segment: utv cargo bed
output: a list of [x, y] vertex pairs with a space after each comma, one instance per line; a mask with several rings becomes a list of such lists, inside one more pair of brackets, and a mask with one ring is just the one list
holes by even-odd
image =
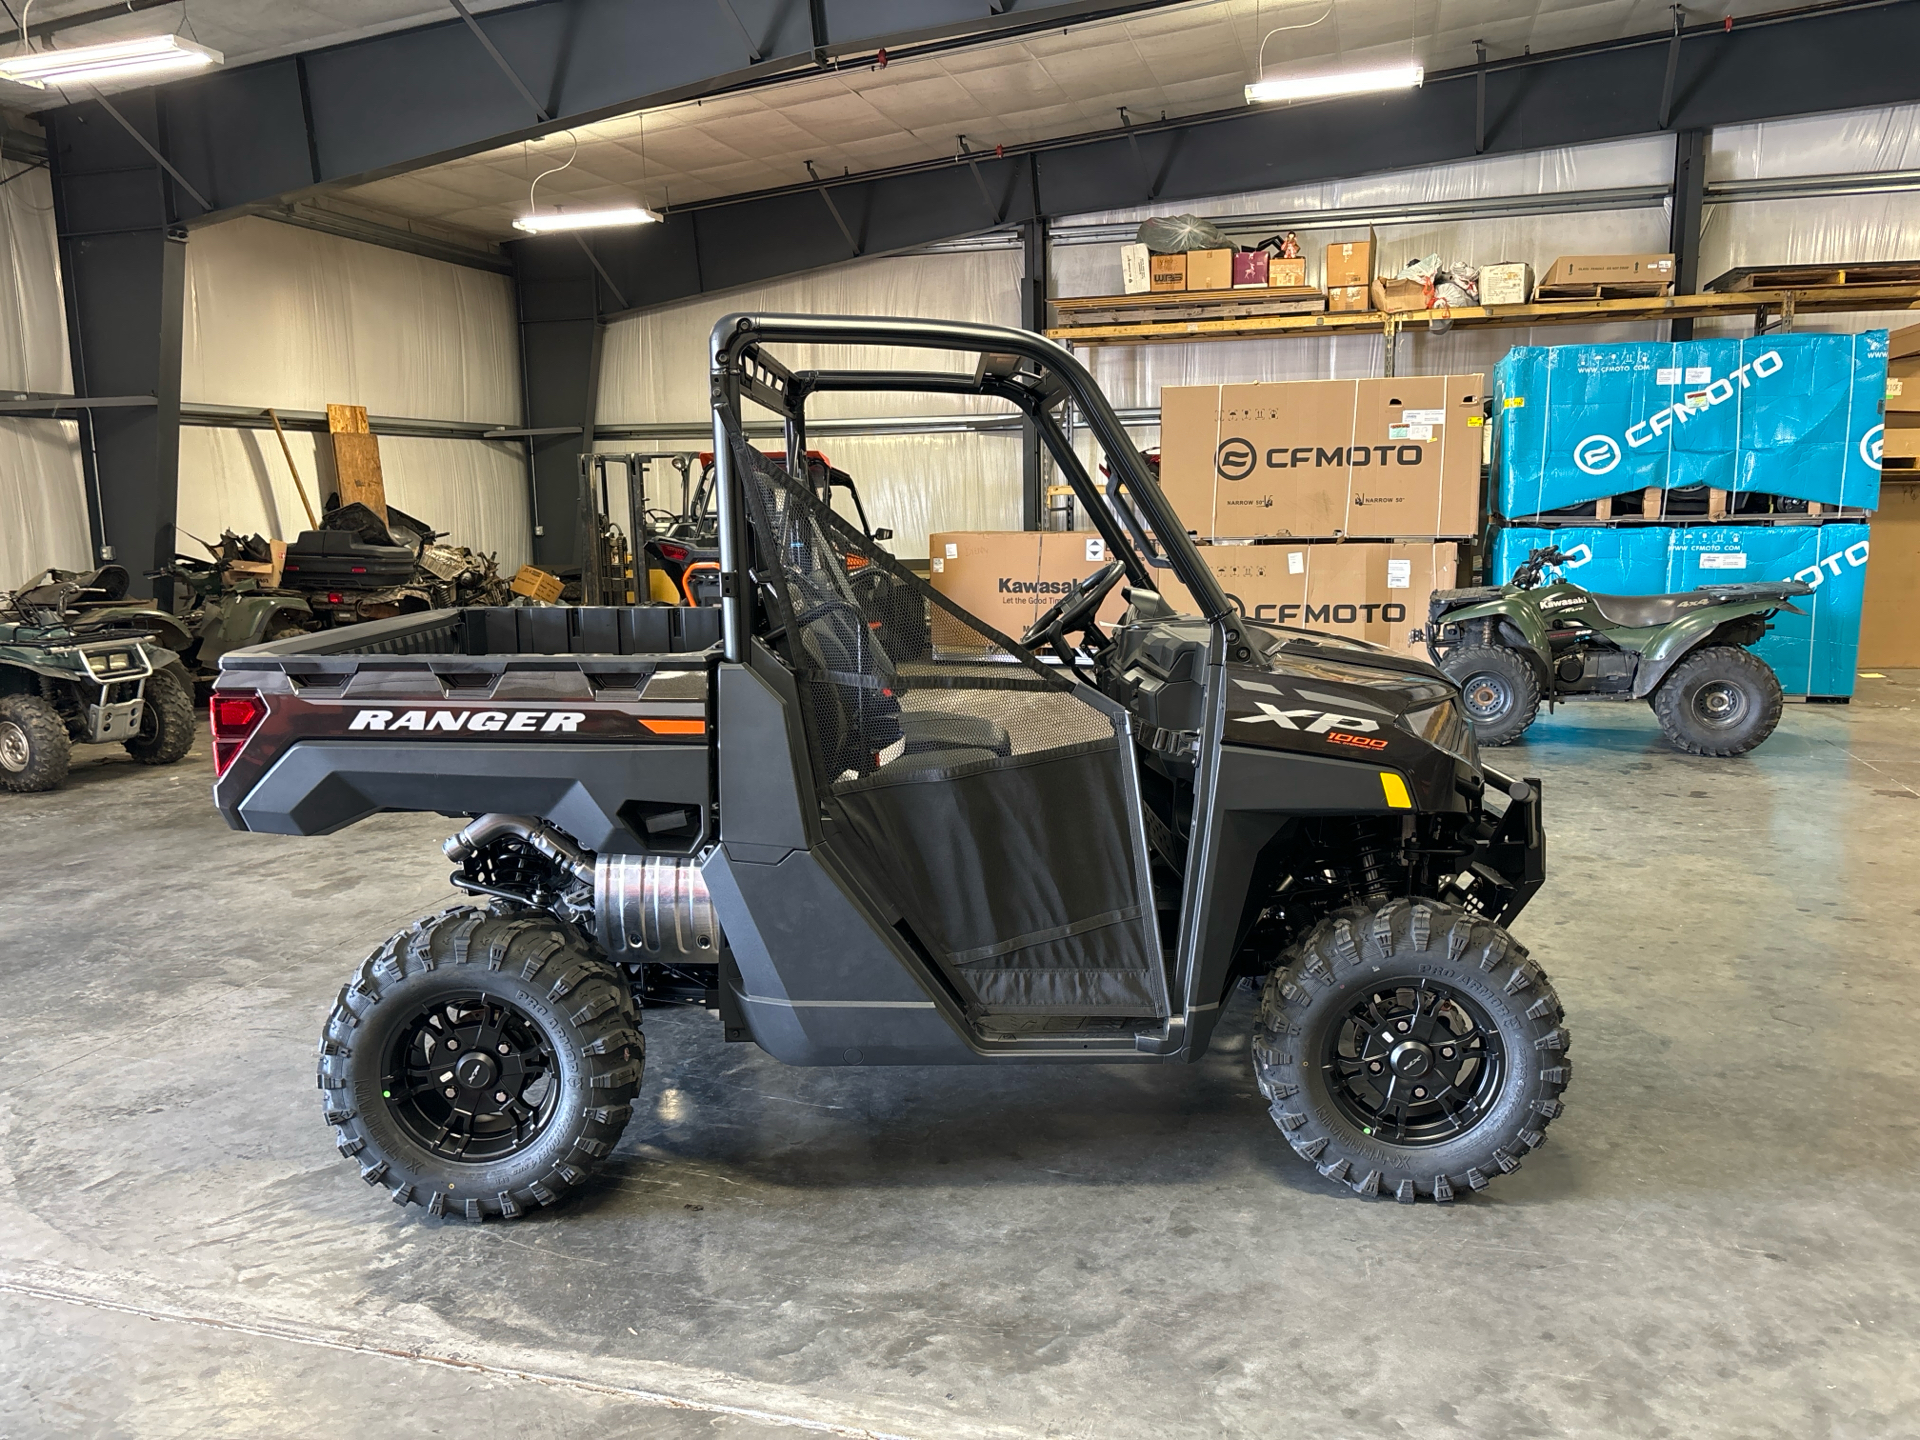
[[232, 828], [285, 834], [324, 834], [386, 809], [477, 813], [504, 808], [548, 816], [593, 849], [613, 853], [687, 854], [703, 839], [708, 803], [707, 673], [720, 639], [720, 611], [663, 607], [495, 607], [440, 611], [332, 630], [227, 654], [213, 699], [217, 805]]

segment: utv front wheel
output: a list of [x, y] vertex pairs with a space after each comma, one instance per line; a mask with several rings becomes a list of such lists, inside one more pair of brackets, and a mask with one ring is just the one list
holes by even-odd
[[150, 765], [172, 765], [186, 756], [193, 742], [195, 709], [190, 684], [183, 680], [179, 671], [172, 666], [154, 672], [146, 681], [139, 729], [134, 737], [124, 742], [124, 748], [139, 763]]
[[1366, 1196], [1388, 1194], [1407, 1204], [1424, 1197], [1443, 1202], [1520, 1167], [1521, 1157], [1541, 1144], [1570, 1075], [1562, 1008], [1544, 973], [1499, 925], [1436, 901], [1401, 899], [1374, 910], [1356, 906], [1327, 917], [1297, 944], [1267, 982], [1251, 1046], [1257, 1080], [1288, 1143], [1327, 1176]]
[[1704, 646], [1673, 666], [1650, 701], [1667, 739], [1678, 749], [1697, 755], [1723, 757], [1747, 753], [1770, 736], [1782, 715], [1783, 696], [1776, 674], [1766, 662], [1739, 646]]
[[1443, 672], [1462, 688], [1464, 708], [1479, 744], [1491, 747], [1511, 743], [1527, 730], [1536, 716], [1540, 695], [1538, 678], [1531, 663], [1517, 651], [1498, 645], [1459, 646], [1445, 655], [1439, 664]]
[[432, 1214], [455, 1213], [472, 1220], [518, 1217], [538, 1205], [551, 1205], [582, 1185], [613, 1147], [630, 1117], [644, 1062], [644, 1043], [629, 985], [602, 956], [570, 928], [545, 915], [501, 917], [463, 906], [420, 920], [373, 953], [341, 992], [323, 1033], [319, 1074], [324, 1110], [341, 1153], [358, 1163], [363, 1180], [384, 1187], [396, 1204], [421, 1203]]
[[71, 743], [65, 723], [51, 704], [35, 696], [17, 695], [0, 698], [0, 789], [21, 793], [55, 790], [67, 778], [70, 763]]

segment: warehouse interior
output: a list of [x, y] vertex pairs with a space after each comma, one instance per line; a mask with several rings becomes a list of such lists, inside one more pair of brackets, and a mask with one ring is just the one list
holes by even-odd
[[1912, 1431], [1919, 1255], [1903, 1195], [1920, 1147], [1891, 1109], [1920, 1064], [1867, 1039], [1920, 997], [1912, 869], [1920, 760], [1920, 316], [1920, 0], [1741, 1], [1704, 9], [1637, 0], [628, 0], [13, 1], [0, 37], [0, 845], [8, 1007], [0, 1040], [0, 1435], [456, 1433], [934, 1437], [1345, 1434], [1893, 1437]]

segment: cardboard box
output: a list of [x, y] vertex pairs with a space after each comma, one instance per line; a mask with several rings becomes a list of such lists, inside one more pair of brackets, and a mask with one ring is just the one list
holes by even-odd
[[[929, 581], [937, 593], [1014, 640], [1075, 582], [1091, 574], [1113, 559], [1097, 532], [945, 532], [929, 535]], [[937, 607], [933, 614], [932, 637], [936, 649], [953, 654], [979, 648], [977, 633]], [[1126, 609], [1117, 586], [1102, 607], [1099, 617], [1104, 623], [1116, 619]]]
[[1327, 292], [1329, 312], [1365, 312], [1371, 309], [1370, 286], [1360, 285], [1330, 287]]
[[1324, 282], [1329, 291], [1336, 287], [1368, 286], [1374, 277], [1374, 262], [1376, 247], [1374, 232], [1369, 228], [1366, 240], [1334, 243], [1327, 246]]
[[1186, 289], [1193, 292], [1230, 290], [1233, 286], [1233, 250], [1224, 249], [1186, 251]]
[[[1884, 460], [1904, 459], [1920, 459], [1920, 415], [1889, 411], [1882, 436], [1881, 455]], [[1876, 493], [1875, 502], [1880, 498]]]
[[1644, 254], [1559, 257], [1540, 281], [1540, 289], [1605, 285], [1666, 285], [1669, 294], [1676, 270], [1674, 254]]
[[1471, 536], [1478, 523], [1483, 438], [1483, 376], [1474, 375], [1164, 388], [1161, 394], [1162, 487], [1190, 529], [1207, 538], [1404, 537]]
[[1305, 288], [1307, 284], [1306, 275], [1306, 263], [1303, 257], [1284, 258], [1269, 255], [1267, 284], [1271, 287], [1288, 288]]
[[1516, 262], [1481, 266], [1479, 272], [1480, 299], [1483, 305], [1525, 304], [1532, 297], [1534, 276], [1531, 265]]
[[1120, 246], [1124, 294], [1148, 293], [1151, 287], [1150, 253], [1144, 244], [1132, 243]]
[[1429, 308], [1425, 283], [1397, 278], [1393, 279], [1376, 279], [1369, 288], [1373, 309], [1383, 312], [1425, 311]]
[[1150, 291], [1155, 292], [1174, 292], [1187, 290], [1187, 254], [1154, 254], [1150, 256]]
[[513, 593], [529, 597], [543, 604], [553, 604], [560, 600], [564, 585], [559, 577], [529, 565], [523, 565], [516, 573], [509, 587]]
[[1892, 477], [1882, 487], [1880, 506], [1871, 523], [1871, 562], [1866, 568], [1857, 664], [1870, 668], [1920, 666], [1920, 627], [1913, 624], [1913, 616], [1920, 611], [1920, 484]]
[[1905, 413], [1920, 413], [1920, 324], [1890, 332], [1887, 339], [1888, 377], [1885, 395], [1885, 410], [1890, 424], [1897, 423], [1896, 416]]
[[1266, 288], [1269, 283], [1270, 255], [1264, 249], [1232, 255], [1233, 288]]
[[[1425, 648], [1409, 641], [1411, 629], [1425, 624], [1432, 591], [1456, 586], [1462, 549], [1457, 542], [1405, 542], [1395, 543], [1202, 545], [1199, 552], [1229, 596], [1237, 599], [1250, 619], [1320, 630], [1381, 645], [1425, 659]], [[1194, 614], [1196, 607], [1182, 585], [1167, 579], [1164, 595], [1177, 610]]]

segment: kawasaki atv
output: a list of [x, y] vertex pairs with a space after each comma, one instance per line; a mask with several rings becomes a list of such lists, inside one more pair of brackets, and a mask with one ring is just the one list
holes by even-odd
[[0, 595], [0, 789], [25, 793], [55, 789], [67, 777], [73, 743], [120, 743], [141, 764], [172, 764], [184, 757], [192, 744], [195, 717], [190, 679], [175, 653], [155, 643], [150, 633], [137, 633], [69, 613], [87, 587], [63, 579]]
[[1693, 755], [1732, 756], [1752, 750], [1771, 734], [1782, 713], [1782, 690], [1771, 666], [1745, 648], [1765, 635], [1770, 617], [1780, 609], [1801, 613], [1788, 598], [1812, 593], [1810, 584], [1791, 581], [1704, 586], [1687, 593], [1652, 596], [1595, 595], [1560, 578], [1542, 585], [1548, 567], [1564, 566], [1569, 558], [1556, 548], [1534, 549], [1508, 585], [1436, 591], [1431, 599], [1429, 626], [1415, 636], [1424, 639], [1436, 665], [1459, 684], [1479, 743], [1498, 746], [1518, 739], [1533, 722], [1542, 699], [1648, 700], [1671, 744]]

